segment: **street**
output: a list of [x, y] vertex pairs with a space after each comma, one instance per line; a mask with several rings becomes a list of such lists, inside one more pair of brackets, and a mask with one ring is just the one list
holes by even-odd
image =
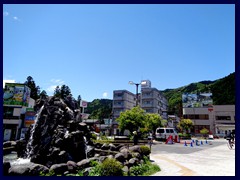
[[155, 163], [159, 165], [162, 170], [152, 176], [235, 176], [235, 150], [230, 150], [227, 146], [227, 141], [224, 139], [216, 139], [212, 141], [211, 146], [208, 140], [207, 144], [204, 140], [201, 145], [197, 147], [195, 143], [193, 143], [192, 146], [188, 143], [186, 147], [184, 143], [167, 144], [158, 142], [155, 141], [151, 148], [151, 152], [150, 159]]

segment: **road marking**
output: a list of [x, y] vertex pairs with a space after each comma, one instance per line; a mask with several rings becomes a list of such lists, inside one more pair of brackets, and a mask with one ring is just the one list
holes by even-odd
[[[192, 176], [197, 175], [197, 173], [186, 167], [185, 167], [182, 165], [178, 163], [177, 163], [174, 161], [163, 156], [158, 155], [154, 155], [154, 159], [156, 158], [166, 161], [172, 165], [176, 166], [181, 169], [176, 171], [178, 172], [174, 172], [175, 174], [171, 174], [171, 172], [167, 173], [168, 171], [168, 169], [165, 169], [160, 166], [162, 165], [159, 165], [161, 169], [161, 171], [155, 174], [161, 175], [161, 172], [164, 176], [165, 174], [171, 176], [171, 175], [175, 175], [177, 173], [179, 177], [180, 176]], [[176, 168], [174, 167], [169, 167], [172, 168]]]

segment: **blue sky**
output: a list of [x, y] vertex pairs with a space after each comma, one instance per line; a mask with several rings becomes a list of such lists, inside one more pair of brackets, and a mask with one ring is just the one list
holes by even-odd
[[79, 95], [85, 100], [90, 101], [103, 98], [112, 99], [114, 90], [125, 89], [135, 93], [136, 87], [127, 83], [130, 81], [139, 82], [147, 79], [151, 81], [153, 87], [162, 90], [169, 88], [176, 88], [203, 80], [215, 80], [226, 76], [235, 71], [235, 4], [209, 5], [171, 5], [162, 4], [152, 5], [148, 4], [130, 5], [89, 5], [85, 4], [73, 5], [38, 5], [10, 4], [3, 6], [3, 82], [11, 82], [25, 83], [27, 76], [32, 76], [36, 84], [49, 95], [53, 94], [54, 87], [65, 84], [70, 87], [72, 93], [75, 98]]

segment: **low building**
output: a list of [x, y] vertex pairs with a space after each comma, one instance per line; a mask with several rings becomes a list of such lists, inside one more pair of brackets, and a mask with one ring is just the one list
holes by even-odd
[[194, 125], [193, 131], [192, 133], [196, 135], [200, 134], [200, 130], [204, 128], [208, 129], [212, 134], [216, 135], [223, 136], [230, 130], [236, 129], [235, 128], [235, 105], [212, 105], [214, 106], [206, 107], [197, 107], [183, 108], [183, 118], [186, 119], [190, 119], [193, 121]]
[[34, 123], [34, 117], [30, 118], [30, 116], [26, 116], [30, 119], [25, 119], [25, 113], [27, 112], [28, 108], [33, 108], [35, 104], [35, 100], [33, 100], [30, 96], [30, 88], [28, 88], [25, 84], [15, 83], [6, 83], [5, 85], [3, 101], [3, 123], [4, 141], [12, 140], [16, 140], [22, 137], [24, 137], [24, 133], [25, 133], [30, 124]]
[[210, 113], [210, 119], [212, 118], [214, 130], [216, 134], [217, 135], [222, 136], [226, 134], [227, 134], [228, 131], [231, 130], [235, 129], [235, 105], [215, 105], [214, 104], [213, 109]]

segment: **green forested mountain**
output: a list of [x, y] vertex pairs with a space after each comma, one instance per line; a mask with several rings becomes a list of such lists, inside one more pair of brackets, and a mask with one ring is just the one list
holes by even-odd
[[179, 115], [182, 108], [181, 106], [182, 104], [182, 93], [195, 93], [212, 92], [213, 98], [213, 104], [216, 105], [224, 105], [235, 104], [235, 72], [223, 78], [213, 81], [203, 81], [195, 83], [192, 83], [186, 86], [181, 87], [174, 89], [167, 89], [161, 92], [166, 96], [167, 100], [168, 98], [169, 108], [169, 113], [173, 114], [175, 113]]
[[112, 108], [112, 100], [108, 99], [94, 99], [93, 101], [88, 103], [88, 107], [86, 108], [85, 113], [89, 113], [90, 114], [89, 118], [94, 119], [98, 119], [109, 118], [111, 116]]

